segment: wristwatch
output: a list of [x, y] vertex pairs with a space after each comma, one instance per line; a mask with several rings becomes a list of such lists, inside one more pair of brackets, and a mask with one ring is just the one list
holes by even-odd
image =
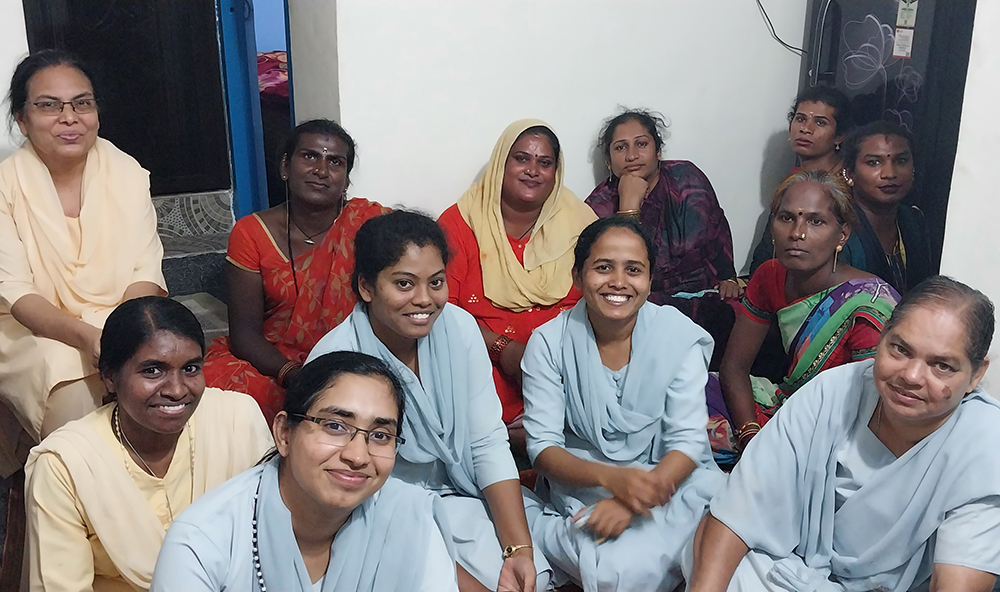
[[513, 554], [522, 549], [526, 548], [531, 549], [533, 545], [527, 544], [523, 544], [519, 545], [509, 545], [503, 549], [503, 559], [505, 560], [513, 556]]

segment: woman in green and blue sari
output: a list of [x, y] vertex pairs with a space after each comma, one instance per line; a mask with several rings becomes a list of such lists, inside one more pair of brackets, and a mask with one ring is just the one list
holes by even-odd
[[[772, 201], [772, 232], [775, 257], [760, 266], [748, 286], [720, 367], [721, 401], [714, 397], [711, 380], [707, 388], [710, 411], [710, 437], [718, 462], [731, 462], [790, 395], [822, 370], [874, 357], [881, 330], [899, 299], [895, 290], [881, 278], [836, 261], [857, 219], [845, 186], [828, 172], [803, 170], [790, 175], [778, 188]], [[771, 323], [777, 323], [787, 355], [788, 372], [779, 385], [749, 373]]]

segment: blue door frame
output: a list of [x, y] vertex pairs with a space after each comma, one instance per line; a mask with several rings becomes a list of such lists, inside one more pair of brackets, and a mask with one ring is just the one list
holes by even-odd
[[254, 33], [253, 9], [251, 0], [218, 0], [218, 16], [222, 58], [223, 74], [230, 134], [230, 148], [233, 182], [233, 211], [237, 219], [268, 207], [268, 202], [263, 145], [263, 136], [256, 62], [256, 45]]

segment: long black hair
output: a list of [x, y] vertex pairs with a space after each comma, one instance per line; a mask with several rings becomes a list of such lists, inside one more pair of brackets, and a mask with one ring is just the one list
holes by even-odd
[[591, 254], [593, 246], [607, 231], [613, 228], [621, 228], [631, 231], [641, 239], [645, 246], [649, 265], [650, 275], [655, 267], [655, 246], [648, 234], [638, 221], [630, 217], [618, 215], [614, 215], [594, 221], [583, 230], [579, 236], [574, 249], [574, 262], [573, 271], [579, 274], [583, 271], [584, 264]]
[[835, 135], [844, 135], [854, 127], [853, 109], [849, 98], [842, 92], [836, 88], [820, 85], [802, 89], [797, 96], [787, 115], [788, 121], [790, 126], [800, 105], [805, 102], [813, 102], [826, 104], [833, 110], [834, 130]]
[[[397, 409], [397, 437], [402, 435], [405, 406], [405, 395], [401, 381], [385, 362], [380, 359], [364, 353], [349, 351], [334, 351], [318, 357], [306, 364], [293, 379], [286, 392], [282, 409], [287, 415], [285, 421], [292, 427], [298, 425], [318, 398], [327, 390], [333, 387], [340, 378], [346, 375], [353, 375], [371, 377], [383, 380], [389, 387]], [[273, 448], [265, 454], [258, 464], [266, 462], [277, 454], [277, 450]]]
[[83, 74], [90, 82], [93, 89], [93, 78], [88, 67], [80, 58], [69, 52], [59, 49], [44, 49], [27, 56], [17, 65], [12, 76], [6, 99], [8, 103], [8, 130], [12, 130], [17, 119], [23, 117], [28, 98], [28, 85], [32, 77], [39, 72], [53, 66], [65, 65], [74, 68]]
[[161, 296], [146, 296], [125, 301], [110, 314], [104, 326], [100, 342], [101, 351], [98, 367], [101, 377], [108, 378], [115, 376], [138, 351], [151, 340], [157, 331], [166, 331], [196, 343], [204, 356], [206, 350], [205, 337], [201, 326], [195, 315], [182, 304], [170, 298]]
[[433, 219], [421, 213], [404, 210], [396, 210], [367, 220], [358, 231], [355, 237], [355, 262], [352, 278], [352, 288], [360, 300], [360, 280], [364, 279], [369, 285], [374, 285], [380, 272], [398, 262], [410, 244], [419, 248], [432, 244], [440, 253], [443, 263], [447, 265], [449, 258], [448, 244], [443, 231]]
[[[302, 136], [306, 134], [315, 134], [338, 138], [347, 145], [347, 176], [345, 188], [350, 185], [350, 174], [355, 165], [357, 145], [351, 135], [335, 121], [327, 119], [312, 119], [299, 124], [290, 133], [286, 141], [279, 161], [289, 163], [297, 150]], [[286, 198], [286, 237], [289, 256], [289, 263], [292, 274], [296, 297], [298, 296], [299, 290], [290, 234], [290, 228], [292, 213], [292, 203], [287, 189], [289, 184], [285, 178]], [[346, 195], [342, 197], [340, 208], [344, 208]]]

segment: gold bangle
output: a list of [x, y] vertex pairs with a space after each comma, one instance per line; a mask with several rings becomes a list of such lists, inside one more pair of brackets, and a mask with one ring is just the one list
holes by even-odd
[[522, 544], [520, 545], [509, 545], [504, 548], [503, 553], [503, 558], [504, 560], [508, 559], [513, 556], [513, 554], [522, 549], [532, 549], [532, 544]]
[[742, 434], [749, 431], [758, 432], [762, 429], [758, 422], [752, 421], [748, 421], [741, 426], [736, 432], [737, 437], [741, 437]]
[[283, 387], [287, 387], [285, 380], [289, 372], [296, 368], [303, 366], [298, 361], [289, 360], [281, 368], [278, 373], [277, 378], [279, 385]]

